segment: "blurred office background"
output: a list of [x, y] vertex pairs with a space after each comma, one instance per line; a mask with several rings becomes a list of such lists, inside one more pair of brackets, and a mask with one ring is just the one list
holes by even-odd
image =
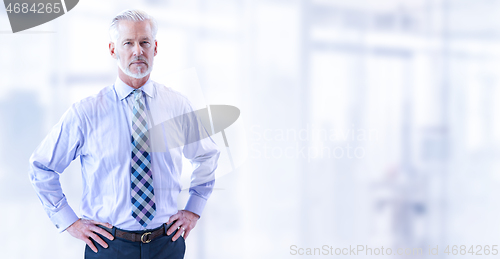
[[[500, 2], [489, 0], [231, 0], [106, 1], [84, 0], [67, 14], [51, 22], [18, 34], [11, 34], [5, 9], [0, 10], [0, 147], [1, 245], [3, 258], [83, 258], [84, 243], [65, 233], [59, 235], [45, 214], [28, 180], [28, 157], [70, 104], [114, 83], [117, 65], [108, 53], [107, 27], [112, 17], [125, 8], [140, 8], [155, 16], [159, 22], [158, 51], [152, 78], [160, 82], [172, 74], [194, 67], [207, 104], [227, 104], [239, 107], [248, 145], [246, 162], [231, 173], [217, 179], [217, 186], [198, 225], [187, 240], [186, 258], [293, 258], [291, 246], [306, 247], [365, 245], [370, 247], [423, 248], [424, 255], [411, 257], [428, 257], [428, 247], [439, 245], [439, 257], [443, 257], [445, 245], [489, 246], [500, 245], [500, 158]], [[72, 207], [78, 212], [81, 185], [79, 162], [75, 161], [62, 176], [63, 187]]]

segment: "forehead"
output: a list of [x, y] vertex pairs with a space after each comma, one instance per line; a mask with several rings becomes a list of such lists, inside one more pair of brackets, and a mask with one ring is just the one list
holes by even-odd
[[145, 37], [152, 38], [152, 32], [150, 22], [146, 20], [147, 21], [135, 21], [121, 20], [118, 24], [118, 28], [119, 38], [123, 39], [124, 38], [130, 39], [139, 38], [143, 38]]

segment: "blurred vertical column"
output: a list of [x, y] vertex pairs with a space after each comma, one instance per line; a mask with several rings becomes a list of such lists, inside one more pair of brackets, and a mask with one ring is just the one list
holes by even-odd
[[[298, 123], [300, 128], [305, 129], [310, 122], [310, 84], [309, 86], [310, 50], [311, 46], [310, 39], [311, 0], [299, 0], [300, 20], [300, 32], [299, 67], [298, 80], [301, 99], [299, 103], [300, 110]], [[299, 175], [300, 187], [299, 216], [298, 229], [300, 244], [303, 245], [310, 245], [310, 237], [314, 234], [309, 223], [311, 222], [311, 215], [309, 215], [310, 193], [310, 184], [308, 172], [309, 170], [309, 165], [307, 159], [298, 159], [300, 167]], [[306, 141], [300, 141], [298, 147], [300, 149], [306, 148], [310, 144]]]
[[425, 234], [425, 242], [434, 246], [438, 244], [445, 244], [447, 240], [448, 213], [449, 209], [448, 184], [450, 136], [450, 125], [449, 120], [450, 76], [449, 69], [450, 54], [449, 43], [450, 39], [449, 24], [450, 1], [446, 0], [427, 1], [426, 23], [423, 30], [427, 42], [437, 39], [437, 46], [428, 48], [422, 60], [429, 66], [424, 73], [416, 76], [426, 75], [431, 77], [427, 84], [418, 86], [426, 89], [425, 100], [421, 98], [416, 108], [428, 110], [425, 119], [420, 122], [417, 134], [419, 173], [425, 180], [423, 187], [425, 191], [425, 223], [422, 227]]

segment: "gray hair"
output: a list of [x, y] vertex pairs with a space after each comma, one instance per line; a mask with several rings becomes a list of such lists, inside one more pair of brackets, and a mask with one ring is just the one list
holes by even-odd
[[115, 43], [118, 38], [119, 34], [118, 29], [118, 25], [120, 20], [136, 21], [136, 22], [143, 21], [149, 21], [151, 27], [153, 39], [155, 41], [158, 28], [156, 20], [151, 16], [145, 12], [140, 10], [132, 10], [128, 9], [130, 10], [125, 10], [116, 15], [113, 19], [110, 25], [109, 30], [110, 40]]

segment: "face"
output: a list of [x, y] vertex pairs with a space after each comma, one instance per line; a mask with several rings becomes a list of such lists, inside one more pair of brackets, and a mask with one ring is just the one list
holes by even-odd
[[153, 40], [151, 28], [149, 21], [141, 21], [139, 22], [123, 20], [118, 23], [118, 38], [115, 43], [111, 42], [110, 45], [110, 51], [112, 56], [117, 59], [118, 65], [122, 72], [131, 77], [136, 78], [142, 78], [148, 75], [152, 70], [154, 57], [157, 53], [157, 45], [156, 40]]

